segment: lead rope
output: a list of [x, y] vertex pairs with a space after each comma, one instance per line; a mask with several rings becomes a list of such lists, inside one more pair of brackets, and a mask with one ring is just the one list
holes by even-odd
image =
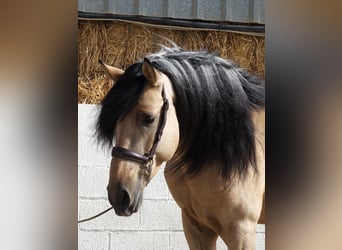
[[92, 220], [106, 213], [112, 209], [114, 208], [112, 207], [109, 208], [101, 212], [100, 213], [88, 218], [84, 219], [78, 221], [78, 224], [88, 221]]

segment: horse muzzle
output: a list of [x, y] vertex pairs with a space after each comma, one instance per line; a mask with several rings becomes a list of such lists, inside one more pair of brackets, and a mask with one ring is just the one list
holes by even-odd
[[108, 188], [107, 187], [108, 193], [108, 199], [110, 203], [113, 207], [115, 211], [115, 213], [119, 216], [130, 216], [134, 213], [136, 213], [141, 205], [142, 202], [143, 192], [142, 188], [139, 188], [136, 192], [132, 192], [128, 189], [121, 185], [120, 185], [115, 189], [117, 190], [112, 190]]

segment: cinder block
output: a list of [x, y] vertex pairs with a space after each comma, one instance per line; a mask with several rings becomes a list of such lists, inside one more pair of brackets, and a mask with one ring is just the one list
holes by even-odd
[[92, 167], [78, 167], [78, 196], [80, 197], [93, 198], [107, 198], [107, 192], [106, 188], [108, 183], [109, 170], [108, 168]]
[[153, 232], [126, 232], [128, 233], [115, 232], [110, 235], [111, 240], [110, 247], [111, 250], [165, 250], [169, 249], [169, 241], [167, 233]]
[[257, 233], [256, 236], [256, 250], [265, 250], [265, 233]]
[[110, 160], [111, 158], [109, 149], [104, 149], [100, 147], [97, 143], [95, 135], [95, 128], [96, 120], [98, 115], [99, 105], [79, 104], [78, 107], [78, 157], [79, 161], [78, 164], [84, 166], [109, 166]]
[[98, 118], [99, 105], [89, 104], [78, 104], [78, 134], [85, 135], [93, 135], [95, 131], [97, 116]]
[[142, 230], [182, 230], [181, 211], [180, 209], [174, 201], [155, 200], [144, 200], [143, 204], [140, 211], [141, 217], [141, 223], [139, 229]]
[[[172, 232], [170, 235], [170, 250], [187, 250], [189, 249], [185, 236], [183, 232]], [[264, 234], [262, 233], [257, 233], [256, 236], [256, 250], [265, 250], [265, 241]], [[217, 248], [217, 250], [227, 250], [227, 247], [222, 239], [219, 237], [216, 244]]]
[[105, 232], [93, 232], [79, 231], [78, 234], [78, 249], [81, 250], [107, 250], [109, 245], [109, 233]]
[[[89, 221], [79, 224], [79, 228], [85, 230], [106, 230], [113, 231], [118, 230], [122, 231], [131, 230], [138, 230], [139, 224], [139, 215], [140, 214], [136, 213], [129, 217], [123, 217], [117, 216], [113, 209], [105, 214], [93, 220]], [[81, 200], [79, 210], [79, 217], [82, 219], [87, 218], [96, 214], [110, 207], [109, 201], [104, 200]]]
[[183, 232], [172, 232], [170, 235], [170, 250], [187, 250], [189, 249], [185, 236]]
[[256, 230], [257, 233], [265, 233], [265, 225], [263, 224], [258, 224]]
[[[170, 250], [187, 250], [189, 249], [185, 236], [183, 232], [174, 232], [170, 234]], [[217, 250], [227, 250], [227, 248], [225, 244], [221, 238], [218, 238], [216, 246], [217, 246]]]
[[168, 198], [168, 188], [165, 179], [164, 174], [164, 170], [162, 167], [158, 172], [156, 176], [153, 178], [145, 189], [144, 192], [144, 199], [150, 199], [157, 200], [162, 199], [167, 200]]
[[85, 166], [98, 166], [109, 167], [110, 165], [111, 158], [110, 151], [109, 149], [101, 148], [98, 144], [97, 146], [96, 138], [81, 134], [78, 138], [78, 165]]
[[78, 137], [78, 165], [85, 166], [93, 166], [95, 161], [94, 159], [95, 153], [94, 141], [92, 141], [89, 135], [81, 134], [79, 134]]

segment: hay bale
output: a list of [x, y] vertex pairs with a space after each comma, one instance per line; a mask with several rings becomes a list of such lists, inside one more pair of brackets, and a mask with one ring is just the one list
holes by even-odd
[[78, 39], [79, 46], [78, 61], [78, 99], [79, 103], [99, 103], [111, 87], [112, 83], [104, 77], [104, 74], [97, 60], [101, 59], [108, 64], [124, 69], [133, 63], [142, 58], [147, 54], [155, 52], [159, 50], [158, 43], [169, 45], [160, 36], [165, 37], [173, 41], [179, 46], [185, 49], [196, 51], [201, 50], [216, 51], [220, 57], [232, 59], [239, 65], [257, 74], [263, 78], [265, 74], [265, 38], [263, 37], [231, 33], [223, 31], [201, 31], [177, 30], [162, 28], [151, 27], [146, 25], [129, 23], [117, 21], [87, 21], [79, 20]]

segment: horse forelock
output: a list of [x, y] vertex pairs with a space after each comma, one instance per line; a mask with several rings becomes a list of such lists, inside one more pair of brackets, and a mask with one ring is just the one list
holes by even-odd
[[219, 162], [218, 172], [227, 179], [235, 169], [239, 175], [243, 176], [250, 165], [256, 168], [255, 143], [254, 126], [251, 115], [252, 110], [264, 107], [264, 81], [242, 69], [235, 66], [231, 61], [220, 58], [211, 53], [205, 52], [190, 52], [177, 48], [164, 48], [159, 52], [148, 56], [154, 67], [168, 76], [172, 83], [176, 97], [175, 106], [180, 129], [180, 144], [177, 152], [179, 160], [172, 166], [176, 170], [182, 166], [187, 165], [187, 174], [192, 175], [197, 173], [208, 163], [212, 161]]
[[98, 141], [102, 142], [103, 145], [111, 147], [113, 143], [115, 132], [116, 125], [119, 119], [129, 112], [135, 106], [139, 99], [143, 91], [146, 80], [142, 73], [141, 69], [142, 63], [135, 63], [129, 67], [110, 90], [102, 101], [101, 103], [99, 116], [98, 117], [96, 127], [96, 134]]

